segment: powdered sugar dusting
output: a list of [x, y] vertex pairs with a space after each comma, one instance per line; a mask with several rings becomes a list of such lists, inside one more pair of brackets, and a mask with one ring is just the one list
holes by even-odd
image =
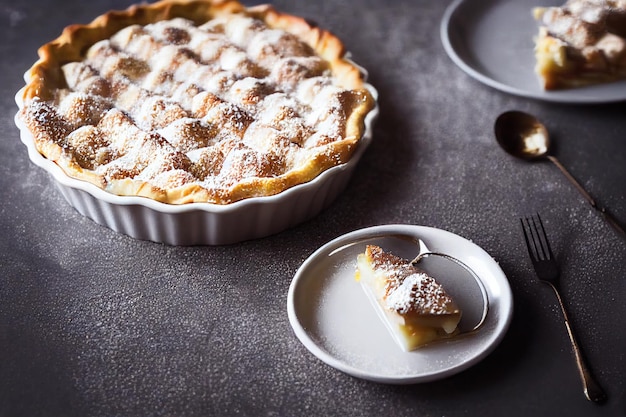
[[383, 252], [380, 247], [369, 245], [366, 250], [375, 269], [384, 275], [384, 294], [383, 301], [386, 307], [402, 315], [411, 313], [437, 315], [449, 313], [459, 309], [440, 284], [432, 277], [420, 270], [409, 262], [389, 253]]
[[[581, 54], [595, 59], [589, 59], [590, 65], [605, 66], [618, 61], [626, 55], [626, 3], [614, 0], [569, 0], [561, 7], [550, 7], [541, 9], [541, 20], [551, 35], [559, 39], [575, 49], [569, 52], [574, 55]], [[605, 43], [610, 43], [612, 47], [606, 48]], [[599, 57], [592, 57], [593, 54], [599, 54]]]
[[[200, 26], [179, 18], [143, 26], [133, 25], [123, 29], [109, 39], [97, 42], [87, 52], [84, 61], [66, 64], [62, 68], [69, 88], [57, 91], [55, 100], [44, 104], [35, 99], [26, 105], [22, 117], [38, 139], [59, 144], [68, 160], [78, 161], [83, 170], [89, 170], [108, 190], [120, 179], [136, 181], [164, 190], [193, 184], [206, 190], [211, 197], [226, 195], [228, 189], [250, 178], [276, 178], [299, 169], [322, 154], [331, 165], [345, 162], [339, 155], [329, 154], [329, 144], [346, 139], [346, 118], [364, 99], [361, 92], [344, 89], [338, 86], [326, 62], [306, 44], [287, 32], [268, 28], [262, 21], [246, 16], [234, 15], [219, 17]], [[89, 126], [88, 130], [67, 140], [68, 133]]]
[[385, 301], [387, 307], [401, 314], [405, 314], [409, 312], [414, 304], [420, 305], [422, 309], [430, 314], [436, 314], [439, 306], [436, 301], [443, 296], [443, 292], [439, 286], [435, 284], [433, 279], [422, 273], [415, 273], [405, 278], [399, 285], [389, 292]]

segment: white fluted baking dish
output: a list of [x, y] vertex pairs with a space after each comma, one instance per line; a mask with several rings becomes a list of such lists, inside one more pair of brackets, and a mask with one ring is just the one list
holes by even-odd
[[[134, 238], [175, 245], [225, 245], [276, 234], [311, 218], [330, 205], [345, 188], [359, 160], [372, 139], [373, 124], [378, 114], [378, 106], [365, 117], [366, 130], [356, 150], [347, 163], [330, 168], [309, 182], [292, 187], [276, 195], [250, 198], [225, 205], [206, 203], [191, 203], [178, 205], [166, 204], [145, 197], [119, 196], [105, 191], [90, 183], [70, 177], [55, 163], [41, 155], [36, 148], [33, 136], [16, 116], [15, 122], [20, 131], [21, 140], [27, 148], [30, 160], [50, 174], [64, 197], [79, 213], [106, 227]], [[22, 95], [19, 91], [16, 97], [17, 107], [22, 108]], [[377, 101], [377, 91], [369, 83], [367, 87]]]

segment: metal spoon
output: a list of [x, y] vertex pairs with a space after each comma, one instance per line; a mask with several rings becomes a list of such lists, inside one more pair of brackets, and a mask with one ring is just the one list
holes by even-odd
[[[475, 316], [468, 320], [468, 317], [464, 317], [458, 327], [465, 333], [469, 333], [477, 331], [485, 322], [489, 308], [489, 304], [487, 292], [481, 280], [471, 268], [460, 260], [447, 254], [431, 251], [426, 245], [422, 239], [417, 239], [416, 243], [419, 247], [419, 253], [414, 259], [410, 261], [410, 265], [417, 265], [428, 258], [439, 258], [442, 260], [448, 261], [447, 264], [439, 262], [431, 265], [431, 268], [437, 268], [442, 272], [447, 269], [446, 276], [462, 276], [458, 267], [462, 268], [470, 279], [466, 279], [464, 283], [457, 280], [455, 283], [457, 293], [455, 297], [460, 303], [462, 300], [465, 305], [470, 303], [477, 304], [474, 300], [477, 298], [476, 294], [470, 295], [472, 292], [476, 292], [476, 287], [480, 292], [483, 303], [482, 311], [480, 316], [476, 316], [477, 310], [471, 313]], [[468, 327], [467, 321], [474, 324], [472, 328]], [[466, 310], [465, 315], [469, 316], [470, 311]], [[466, 301], [469, 294], [470, 301]], [[441, 276], [438, 280], [442, 281]]]
[[547, 159], [554, 163], [557, 167], [576, 188], [589, 203], [595, 209], [601, 213], [603, 217], [622, 237], [626, 237], [626, 233], [618, 221], [603, 207], [599, 206], [593, 198], [553, 155], [548, 154], [550, 142], [547, 129], [538, 119], [531, 115], [521, 111], [507, 111], [497, 118], [495, 124], [495, 136], [500, 146], [508, 153], [516, 157], [527, 160]]

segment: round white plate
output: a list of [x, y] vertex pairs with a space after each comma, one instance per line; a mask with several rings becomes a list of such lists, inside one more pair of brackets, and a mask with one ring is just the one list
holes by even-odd
[[[405, 384], [431, 381], [455, 374], [477, 363], [491, 352], [503, 338], [511, 319], [513, 302], [511, 290], [505, 274], [491, 256], [475, 244], [453, 233], [429, 227], [410, 225], [385, 225], [358, 230], [335, 239], [315, 251], [298, 270], [290, 286], [288, 296], [288, 317], [295, 334], [308, 350], [328, 365], [356, 377], [383, 383]], [[459, 259], [473, 270], [486, 290], [489, 311], [484, 322], [478, 331], [426, 346], [411, 352], [404, 352], [395, 342], [354, 276], [356, 268], [356, 255], [364, 251], [366, 243], [374, 243], [399, 256], [409, 259], [417, 254], [417, 247], [410, 240], [421, 238], [431, 251], [444, 253]], [[447, 283], [445, 288], [453, 294], [455, 285]], [[440, 276], [426, 269], [440, 281]]]
[[531, 12], [534, 6], [558, 6], [563, 4], [565, 0], [454, 0], [446, 10], [441, 25], [441, 37], [445, 50], [452, 60], [465, 72], [479, 81], [496, 89], [515, 95], [553, 102], [574, 103], [602, 103], [626, 100], [626, 81], [622, 81], [579, 88], [555, 91], [544, 91], [534, 71], [535, 60], [534, 53], [534, 38], [538, 32], [538, 23], [534, 19]]

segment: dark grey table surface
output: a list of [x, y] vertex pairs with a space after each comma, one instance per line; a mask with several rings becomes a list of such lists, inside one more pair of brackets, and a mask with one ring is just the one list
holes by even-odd
[[[443, 50], [438, 27], [448, 2], [428, 0], [280, 1], [275, 7], [313, 19], [342, 37], [356, 60], [370, 71], [370, 80], [380, 92], [380, 114], [374, 138], [346, 191], [328, 209], [310, 221], [274, 236], [224, 247], [174, 247], [126, 238], [81, 216], [65, 202], [46, 173], [30, 163], [13, 122], [15, 93], [22, 85], [22, 74], [36, 58], [36, 47], [57, 36], [66, 24], [88, 21], [111, 8], [125, 8], [131, 1], [66, 2], [59, 0], [0, 1], [0, 104], [0, 357], [0, 416], [260, 415], [529, 416], [626, 416], [626, 302], [626, 243], [616, 236], [549, 162], [530, 164], [512, 159], [497, 147], [493, 134], [493, 120], [503, 110], [520, 109], [540, 115], [555, 137], [557, 156], [601, 203], [626, 223], [626, 104], [582, 105], [553, 104], [510, 96], [474, 81], [454, 65]], [[508, 277], [514, 296], [514, 315], [509, 331], [494, 352], [469, 370], [436, 382], [404, 386], [383, 385], [353, 378], [320, 362], [296, 339], [288, 322], [286, 304], [288, 287], [297, 268], [315, 249], [339, 235], [362, 227], [392, 223], [424, 225], [445, 229], [475, 242], [496, 259]], [[536, 280], [524, 246], [518, 217], [540, 211], [563, 269], [563, 291], [573, 325], [596, 376], [610, 397], [604, 406], [585, 401], [561, 315], [552, 292]]]

